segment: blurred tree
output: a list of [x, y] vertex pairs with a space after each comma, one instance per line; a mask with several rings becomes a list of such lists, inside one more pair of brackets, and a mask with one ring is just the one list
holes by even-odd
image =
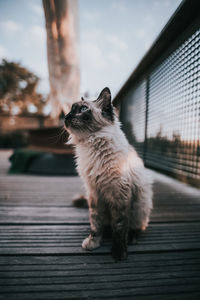
[[59, 116], [61, 111], [68, 112], [72, 103], [76, 101], [79, 97], [79, 90], [80, 80], [78, 50], [78, 28], [77, 24], [78, 16], [77, 18], [78, 9], [77, 0], [43, 0], [43, 5], [45, 14], [47, 38], [47, 45], [48, 63], [50, 87], [50, 92], [49, 99], [52, 105], [52, 117], [55, 118]]
[[0, 112], [5, 112], [13, 114], [26, 114], [31, 112], [31, 111], [42, 115], [43, 108], [45, 104], [45, 99], [36, 90], [39, 81], [38, 77], [27, 69], [23, 67], [18, 63], [12, 62], [8, 62], [7, 60], [3, 59], [0, 65]]

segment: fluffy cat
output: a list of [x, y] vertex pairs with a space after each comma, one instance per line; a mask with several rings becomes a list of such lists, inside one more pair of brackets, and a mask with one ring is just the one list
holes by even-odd
[[124, 134], [120, 128], [120, 124], [114, 110], [111, 100], [111, 94], [109, 88], [105, 87], [102, 91], [99, 96], [95, 101], [87, 101], [82, 98], [82, 101], [73, 104], [71, 110], [65, 117], [65, 126], [70, 135], [70, 142], [76, 146], [77, 171], [82, 178], [86, 187], [89, 211], [91, 231], [88, 237], [83, 241], [82, 245], [83, 249], [92, 250], [100, 246], [102, 242], [102, 235], [104, 226], [110, 224], [112, 229], [112, 257], [118, 261], [127, 257], [127, 251], [128, 237], [131, 238], [135, 232], [145, 230], [148, 224], [152, 205], [152, 189], [150, 181], [146, 173], [143, 163], [132, 146], [128, 142]]

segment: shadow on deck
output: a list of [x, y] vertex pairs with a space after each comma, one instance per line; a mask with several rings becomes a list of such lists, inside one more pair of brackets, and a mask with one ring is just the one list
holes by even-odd
[[11, 153], [0, 151], [0, 158], [0, 295], [0, 299], [132, 299], [157, 299], [161, 300], [182, 299], [200, 299], [200, 191], [185, 185], [158, 173], [149, 171], [155, 179], [154, 190], [154, 207], [149, 228], [139, 239], [137, 244], [129, 247], [129, 256], [127, 262], [114, 263], [110, 255], [110, 242], [105, 241], [104, 246], [91, 253], [86, 252], [81, 249], [81, 240], [88, 235], [89, 227], [87, 210], [72, 208], [71, 203], [74, 193], [81, 192], [81, 180], [77, 177], [59, 177], [13, 176], [6, 174], [8, 167], [7, 157]]

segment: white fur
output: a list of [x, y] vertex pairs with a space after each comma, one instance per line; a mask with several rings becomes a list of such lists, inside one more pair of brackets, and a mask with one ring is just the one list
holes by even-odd
[[116, 203], [118, 207], [125, 202], [128, 206], [132, 202], [131, 208], [129, 211], [129, 228], [136, 230], [143, 230], [147, 227], [152, 206], [152, 192], [151, 181], [148, 177], [144, 167], [143, 163], [132, 146], [130, 146], [124, 134], [120, 128], [120, 124], [116, 118], [114, 123], [107, 125], [97, 132], [87, 134], [82, 132], [78, 134], [71, 133], [71, 142], [76, 145], [77, 169], [84, 182], [88, 196], [89, 202], [89, 207], [92, 201], [96, 202], [102, 199], [115, 207]]

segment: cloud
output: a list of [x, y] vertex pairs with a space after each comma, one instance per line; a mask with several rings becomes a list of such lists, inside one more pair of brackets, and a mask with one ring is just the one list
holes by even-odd
[[150, 29], [155, 31], [155, 29], [153, 28], [157, 27], [157, 21], [153, 15], [148, 14], [144, 16], [144, 22], [143, 27], [146, 31], [146, 29], [150, 30]]
[[137, 29], [135, 32], [135, 36], [138, 38], [143, 39], [148, 35], [148, 33], [145, 29], [139, 28], [141, 29]]
[[110, 61], [115, 64], [119, 65], [121, 62], [120, 55], [117, 53], [113, 51], [109, 53], [108, 56], [109, 61]]
[[148, 29], [144, 28], [135, 28], [134, 35], [137, 40], [140, 47], [142, 47], [145, 52], [149, 49], [154, 39], [154, 35], [152, 30], [149, 26]]
[[128, 45], [121, 39], [119, 38], [115, 35], [111, 34], [106, 34], [108, 35], [105, 35], [106, 40], [113, 46], [116, 48], [120, 49], [121, 50], [126, 50], [128, 49]]
[[36, 60], [33, 62], [32, 69], [37, 73], [39, 77], [44, 79], [48, 79], [48, 69], [47, 62], [45, 58], [45, 56], [43, 60], [42, 58], [39, 62], [38, 59], [36, 62]]
[[83, 66], [89, 67], [94, 70], [93, 72], [101, 70], [105, 70], [111, 65], [119, 65], [121, 62], [121, 57], [122, 53], [128, 49], [128, 45], [121, 39], [117, 35], [111, 34], [107, 34], [101, 30], [97, 29], [94, 29], [89, 32], [87, 32], [82, 36], [81, 47], [81, 54]]
[[100, 69], [104, 69], [106, 65], [106, 61], [105, 61], [103, 53], [101, 49], [101, 48], [91, 41], [92, 42], [88, 41], [82, 45], [82, 57], [83, 57], [85, 62], [95, 69], [100, 70]]
[[125, 6], [124, 1], [118, 1], [120, 0], [113, 2], [112, 5], [112, 9], [116, 10], [121, 13], [123, 13], [127, 11], [127, 7]]
[[171, 3], [171, 1], [167, 0], [164, 1], [164, 6], [166, 7], [170, 7]]
[[30, 6], [32, 10], [37, 16], [42, 17], [44, 16], [44, 13], [42, 5], [40, 5], [36, 3], [30, 3]]
[[109, 33], [105, 33], [104, 31], [97, 29], [93, 29], [88, 32], [84, 32], [84, 35], [82, 35], [82, 39], [81, 43], [83, 44], [86, 42], [92, 42], [96, 44], [97, 45], [101, 44], [101, 47], [115, 49], [124, 51], [128, 49], [128, 47], [127, 43], [116, 35], [114, 34]]
[[30, 33], [33, 38], [39, 42], [40, 42], [44, 43], [46, 40], [46, 32], [44, 27], [37, 25], [35, 25], [30, 28]]
[[88, 21], [92, 22], [96, 21], [99, 17], [98, 13], [92, 12], [86, 11], [88, 12], [84, 12], [83, 14], [83, 17]]
[[104, 52], [103, 33], [102, 31], [97, 29], [93, 29], [84, 33], [84, 35], [82, 35], [82, 37], [80, 45], [81, 54], [83, 65], [91, 68], [95, 71], [101, 70], [105, 68], [106, 64]]
[[[26, 35], [24, 39], [24, 48], [26, 49], [27, 53], [27, 57], [29, 57], [29, 61], [31, 62], [31, 67], [36, 74], [37, 74], [42, 78], [48, 77], [47, 61], [46, 56], [46, 31], [44, 27], [38, 25], [34, 25], [27, 30]], [[37, 58], [39, 57], [40, 59]]]
[[123, 63], [127, 58], [127, 52], [128, 46], [125, 41], [116, 34], [109, 32], [106, 33], [104, 30], [97, 28], [92, 28], [88, 31], [84, 31], [81, 37], [81, 44], [80, 42], [81, 50], [81, 90], [83, 93], [87, 90], [92, 97], [96, 95], [96, 91], [101, 87], [108, 85], [112, 88], [112, 91], [114, 91], [114, 86], [115, 80], [117, 84], [118, 73], [120, 67], [120, 75], [123, 68]]
[[1, 21], [0, 24], [0, 28], [3, 32], [4, 31], [11, 33], [15, 33], [21, 31], [22, 27], [22, 25], [15, 22], [11, 20], [6, 20], [8, 21]]
[[7, 55], [7, 51], [6, 48], [1, 45], [0, 46], [0, 61], [3, 57], [4, 59]]
[[103, 40], [105, 35], [105, 34], [102, 30], [94, 28], [94, 30], [92, 27], [92, 29], [88, 31], [84, 31], [81, 36], [82, 42], [84, 43], [86, 41], [92, 41], [98, 43], [98, 42]]

